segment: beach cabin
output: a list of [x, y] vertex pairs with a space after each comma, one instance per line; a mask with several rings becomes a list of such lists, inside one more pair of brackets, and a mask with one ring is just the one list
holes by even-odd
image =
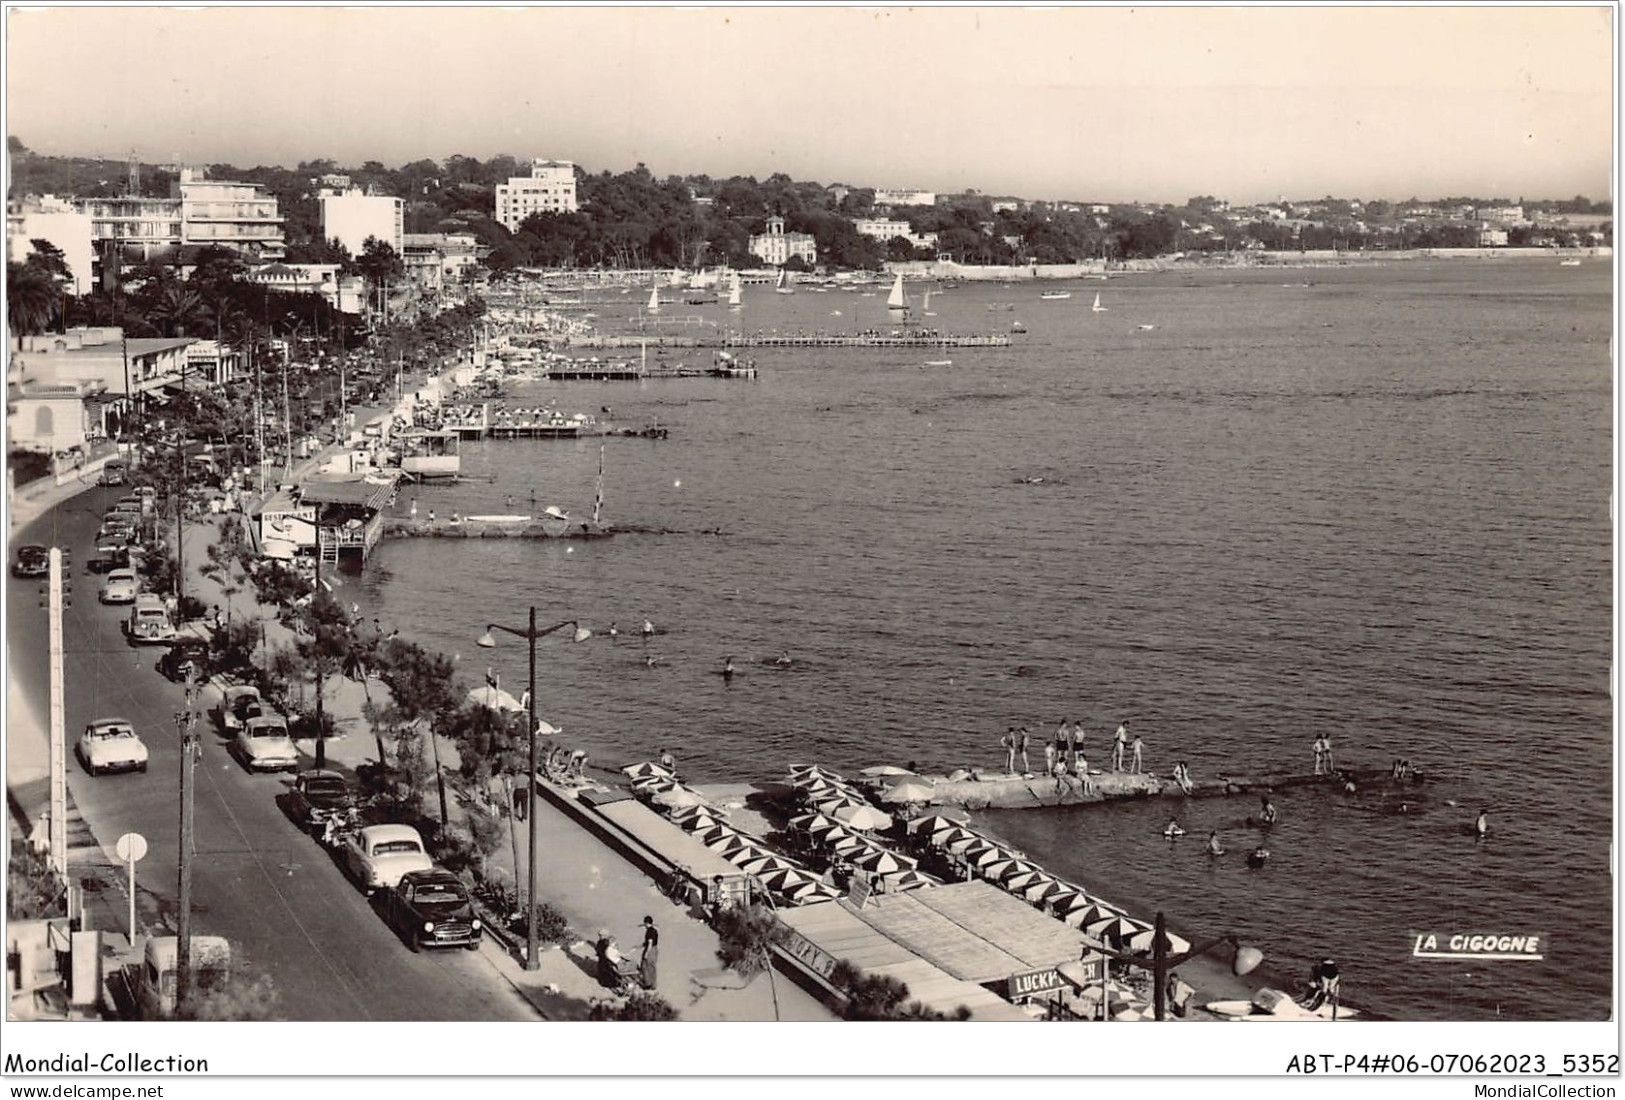
[[398, 482], [394, 479], [353, 478], [340, 480], [309, 480], [298, 489], [299, 504], [315, 508], [315, 544], [322, 563], [359, 570], [381, 537], [384, 524], [383, 510], [394, 502]]

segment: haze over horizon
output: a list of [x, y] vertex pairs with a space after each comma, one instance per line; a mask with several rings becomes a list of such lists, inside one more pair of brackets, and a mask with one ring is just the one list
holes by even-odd
[[[1279, 198], [1610, 197], [1614, 160], [1612, 8], [1570, 8], [740, 8], [439, 8], [9, 9], [7, 29], [7, 131], [37, 153], [252, 166], [330, 159], [349, 166], [503, 154], [571, 160], [593, 173], [647, 165], [655, 175], [788, 175], [797, 180], [1089, 201], [1177, 203], [1202, 193], [1242, 203]], [[132, 42], [150, 56], [185, 58], [181, 64], [129, 64]]]

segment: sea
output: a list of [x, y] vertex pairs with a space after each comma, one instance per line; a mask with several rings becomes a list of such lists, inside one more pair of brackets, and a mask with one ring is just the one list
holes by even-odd
[[[841, 771], [888, 763], [932, 771], [1002, 764], [999, 736], [1014, 724], [1034, 731], [1034, 757], [1062, 719], [1083, 723], [1086, 755], [1103, 765], [1110, 733], [1125, 719], [1144, 739], [1147, 768], [1164, 775], [1184, 760], [1194, 776], [1312, 768], [1312, 741], [1329, 735], [1341, 763], [1383, 768], [1403, 756], [1428, 779], [1408, 792], [1282, 789], [1266, 867], [1252, 871], [1241, 856], [1259, 842], [1251, 797], [981, 813], [980, 820], [1050, 869], [1195, 941], [1230, 934], [1260, 948], [1275, 979], [1296, 984], [1321, 957], [1338, 959], [1347, 1002], [1393, 1019], [1602, 1020], [1612, 1013], [1615, 939], [1612, 630], [1613, 276], [1609, 259], [1566, 268], [1547, 259], [1421, 261], [1132, 274], [1060, 284], [1072, 297], [1041, 301], [1042, 283], [909, 284], [914, 326], [1013, 336], [1005, 349], [755, 349], [759, 378], [518, 384], [508, 403], [590, 413], [619, 427], [666, 427], [670, 436], [465, 444], [462, 483], [403, 490], [397, 512], [591, 515], [602, 468], [602, 518], [617, 534], [597, 541], [407, 539], [387, 543], [349, 587], [367, 615], [455, 658], [471, 688], [489, 671], [518, 696], [527, 679], [525, 642], [499, 632], [498, 648], [475, 647], [486, 626], [578, 620], [596, 636], [572, 645], [565, 630], [538, 643], [539, 714], [601, 766], [648, 759], [667, 747], [695, 782], [776, 781], [792, 763], [817, 761]], [[663, 331], [850, 332], [895, 329], [883, 286], [822, 290], [803, 284], [794, 295], [747, 287], [743, 307], [665, 305]], [[1540, 961], [1419, 960], [1414, 938], [1424, 933], [1540, 934]], [[643, 313], [643, 292], [606, 292], [590, 307], [607, 332]], [[653, 360], [708, 366], [711, 352], [664, 347], [651, 338]], [[1216, 829], [1230, 854], [1203, 852]], [[1163, 839], [1171, 816], [1188, 835]], [[1487, 810], [1487, 839], [1470, 827]]]

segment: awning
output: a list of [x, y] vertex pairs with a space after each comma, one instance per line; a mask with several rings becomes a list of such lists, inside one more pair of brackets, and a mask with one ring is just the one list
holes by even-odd
[[357, 479], [341, 481], [308, 481], [301, 484], [300, 497], [302, 503], [353, 505], [381, 511], [397, 487], [391, 482], [379, 483]]

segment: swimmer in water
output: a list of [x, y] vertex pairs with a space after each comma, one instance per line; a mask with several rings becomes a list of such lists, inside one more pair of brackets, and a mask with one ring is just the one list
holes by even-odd
[[730, 656], [725, 659], [725, 663], [721, 674], [726, 678], [730, 678], [735, 674], [736, 670], [733, 662], [733, 658]]
[[1218, 831], [1214, 830], [1210, 835], [1207, 847], [1208, 854], [1211, 856], [1220, 856], [1224, 854], [1225, 850], [1222, 845], [1220, 840]]
[[1178, 824], [1177, 820], [1170, 820], [1163, 833], [1166, 838], [1171, 840], [1183, 835], [1186, 831]]
[[1476, 836], [1480, 839], [1487, 837], [1489, 830], [1489, 825], [1487, 816], [1488, 810], [1482, 810], [1476, 819], [1474, 825], [1474, 829]]
[[1247, 862], [1250, 867], [1257, 868], [1264, 866], [1268, 861], [1270, 857], [1268, 849], [1262, 846], [1258, 846], [1249, 854]]
[[653, 668], [658, 666], [661, 662], [661, 658], [653, 655], [650, 655], [645, 658], [646, 667]]
[[609, 625], [608, 634], [612, 639], [618, 638], [619, 634], [617, 623], [613, 622]]
[[655, 630], [654, 626], [650, 620], [644, 619], [641, 629], [641, 635], [646, 640], [655, 634]]
[[1265, 826], [1273, 826], [1277, 820], [1277, 812], [1268, 796], [1261, 796], [1260, 823]]
[[792, 660], [788, 651], [784, 651], [779, 657], [775, 659], [774, 664], [779, 667], [787, 667], [792, 664]]

